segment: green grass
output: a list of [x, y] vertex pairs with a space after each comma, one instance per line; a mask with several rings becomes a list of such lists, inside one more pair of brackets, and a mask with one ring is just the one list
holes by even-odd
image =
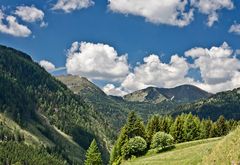
[[192, 141], [194, 142], [189, 142], [178, 144], [177, 144], [175, 149], [165, 152], [157, 154], [144, 156], [144, 157], [137, 158], [133, 160], [123, 162], [122, 164], [125, 165], [196, 165], [201, 163], [204, 156], [209, 154], [210, 153], [212, 148], [219, 142], [220, 138], [211, 138], [211, 139]]
[[216, 165], [232, 165], [230, 164], [236, 165], [234, 164], [239, 165], [240, 163], [240, 125], [236, 130], [232, 132], [222, 139], [212, 150], [211, 154], [208, 155], [204, 157], [203, 164], [209, 165], [207, 164]]

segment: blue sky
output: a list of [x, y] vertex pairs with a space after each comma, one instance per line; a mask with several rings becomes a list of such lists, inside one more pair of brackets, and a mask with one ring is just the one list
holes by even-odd
[[[69, 73], [87, 77], [102, 87], [105, 87], [105, 92], [109, 94], [120, 95], [149, 86], [170, 87], [187, 83], [193, 84], [212, 92], [216, 92], [240, 86], [240, 82], [236, 77], [239, 72], [239, 62], [238, 57], [233, 57], [240, 48], [240, 27], [236, 26], [240, 23], [240, 2], [236, 0], [226, 0], [227, 3], [223, 4], [220, 0], [198, 0], [187, 1], [184, 10], [181, 8], [167, 14], [156, 11], [155, 14], [148, 4], [159, 5], [159, 10], [164, 10], [164, 3], [170, 5], [170, 9], [180, 6], [181, 1], [175, 0], [170, 4], [165, 0], [162, 3], [152, 0], [147, 3], [142, 0], [137, 4], [132, 0], [127, 4], [128, 1], [113, 0], [109, 1], [105, 0], [98, 1], [94, 0], [70, 0], [72, 6], [66, 9], [67, 1], [63, 0], [51, 0], [45, 1], [24, 0], [20, 1], [14, 0], [1, 0], [1, 11], [4, 15], [0, 25], [0, 44], [6, 45], [23, 51], [31, 55], [34, 60], [38, 62], [45, 60], [54, 64], [56, 68], [66, 66], [67, 54], [70, 55], [68, 51], [76, 40], [80, 50], [81, 42], [85, 42], [85, 46], [89, 46], [85, 53], [78, 50], [73, 51], [71, 56], [77, 56], [82, 60], [87, 58], [80, 58], [81, 55], [89, 56], [90, 49], [97, 49], [96, 44], [101, 43], [100, 47], [107, 45], [118, 53], [113, 61], [127, 54], [127, 60], [121, 62], [126, 64], [129, 68], [117, 73], [108, 73], [100, 67], [90, 71], [82, 70], [74, 68], [64, 71]], [[224, 57], [230, 60], [235, 59], [236, 66], [232, 68], [228, 68], [230, 61], [223, 60], [218, 62], [223, 62], [227, 65], [225, 69], [232, 73], [232, 77], [228, 77], [227, 73], [217, 77], [209, 78], [204, 72], [207, 66], [212, 64], [199, 64], [206, 59], [200, 59], [200, 55], [193, 58], [193, 54], [186, 56], [185, 52], [196, 47], [209, 50], [205, 51], [206, 57], [212, 55], [210, 49], [215, 46], [217, 48], [232, 51]], [[5, 28], [1, 29], [1, 25], [8, 25], [6, 17], [11, 16], [16, 18], [17, 23], [27, 27], [32, 33], [23, 33], [28, 36], [17, 36]], [[22, 15], [16, 13], [19, 6], [26, 7], [33, 7], [43, 12], [44, 16], [29, 20], [24, 19]], [[136, 77], [144, 76], [144, 74], [151, 74], [151, 72], [146, 71], [148, 58], [144, 62], [144, 58], [149, 57], [152, 53], [160, 58], [160, 62], [155, 58], [151, 58], [156, 64], [155, 70], [150, 77], [146, 76], [148, 80], [142, 80]], [[171, 70], [184, 69], [178, 72], [183, 73], [182, 77], [176, 76], [155, 80], [151, 76], [162, 76], [165, 67]], [[177, 68], [169, 64], [171, 59], [177, 53], [179, 58], [183, 57], [189, 67], [187, 69], [182, 67]], [[190, 15], [190, 9], [194, 10], [190, 20], [186, 19], [178, 15], [173, 21], [169, 18], [177, 12], [178, 14], [187, 13]], [[218, 20], [209, 25], [207, 24], [210, 16], [216, 16]], [[203, 7], [212, 1], [212, 5], [211, 9]], [[70, 64], [86, 66], [81, 62], [79, 63], [74, 61]], [[140, 83], [136, 88], [128, 83]], [[229, 30], [232, 25], [236, 25], [234, 29], [230, 33]], [[184, 25], [178, 23], [177, 20], [184, 20]], [[146, 8], [141, 12], [136, 6]], [[62, 6], [55, 6], [62, 1]], [[214, 73], [221, 71], [214, 68]], [[149, 11], [153, 12], [150, 15], [145, 13]], [[161, 70], [161, 74], [157, 72], [156, 69]], [[116, 69], [122, 68], [122, 63], [120, 66]], [[216, 57], [222, 55], [214, 54]], [[44, 27], [39, 26], [44, 23]], [[166, 63], [166, 67], [161, 65]], [[227, 46], [223, 44], [226, 41]], [[101, 50], [106, 53], [107, 50]], [[170, 10], [166, 7], [166, 11]], [[193, 78], [193, 80], [185, 78]], [[217, 68], [218, 66], [211, 65]]]

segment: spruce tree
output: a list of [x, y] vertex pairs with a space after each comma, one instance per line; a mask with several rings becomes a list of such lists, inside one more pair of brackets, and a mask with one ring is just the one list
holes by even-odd
[[201, 123], [200, 130], [200, 138], [203, 139], [210, 138], [210, 136], [212, 125], [213, 124], [211, 120], [209, 119], [205, 120], [203, 119]]
[[173, 122], [174, 122], [172, 117], [170, 116], [165, 116], [161, 118], [160, 121], [160, 131], [162, 131], [166, 133], [170, 133], [170, 127], [172, 126]]
[[132, 138], [136, 136], [140, 136], [144, 138], [146, 138], [146, 134], [144, 124], [141, 118], [137, 116], [135, 112], [131, 111], [128, 117], [128, 118], [127, 122], [125, 126], [126, 131], [128, 136], [128, 138]]
[[114, 163], [116, 164], [120, 164], [123, 157], [121, 156], [123, 156], [121, 152], [124, 145], [125, 144], [130, 140], [128, 139], [138, 136], [143, 137], [141, 138], [146, 139], [146, 135], [145, 128], [144, 124], [141, 118], [137, 116], [135, 112], [130, 112], [128, 116], [127, 122], [123, 127], [121, 130], [120, 134], [114, 147], [111, 153], [110, 162], [110, 164]]
[[151, 143], [152, 138], [154, 134], [160, 131], [160, 117], [159, 115], [155, 115], [151, 117], [148, 121], [146, 130], [147, 134], [147, 142], [150, 143]]
[[88, 150], [87, 150], [85, 163], [83, 164], [88, 165], [101, 165], [103, 164], [101, 156], [101, 153], [100, 153], [95, 139], [94, 139], [91, 144]]
[[184, 120], [184, 116], [183, 114], [179, 116], [177, 116], [177, 118], [175, 120], [174, 124], [172, 125], [170, 129], [170, 133], [173, 137], [175, 140], [175, 142], [180, 143], [178, 142], [183, 142], [183, 134], [184, 136], [183, 128]]
[[225, 120], [224, 116], [221, 115], [216, 122], [217, 132], [218, 132], [217, 136], [223, 136], [227, 134], [227, 130], [228, 130]]

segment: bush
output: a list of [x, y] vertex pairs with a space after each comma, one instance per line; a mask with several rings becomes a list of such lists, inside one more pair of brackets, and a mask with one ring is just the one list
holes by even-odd
[[140, 156], [144, 154], [146, 150], [147, 146], [147, 144], [145, 140], [141, 137], [140, 136], [136, 136], [136, 137], [129, 139], [129, 141], [125, 144], [124, 145], [122, 149], [122, 154], [124, 158], [124, 159], [128, 159], [132, 157], [133, 156]]
[[153, 149], [157, 148], [158, 150], [159, 148], [164, 149], [165, 147], [173, 145], [174, 140], [172, 136], [171, 135], [164, 132], [156, 132], [158, 133], [154, 134], [151, 144], [151, 148]]

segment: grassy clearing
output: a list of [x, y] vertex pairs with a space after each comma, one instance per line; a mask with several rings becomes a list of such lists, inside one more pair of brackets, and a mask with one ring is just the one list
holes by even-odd
[[23, 129], [15, 122], [4, 115], [0, 113], [0, 122], [2, 122], [5, 126], [6, 127], [12, 132], [18, 131], [19, 132], [24, 135], [25, 143], [31, 145], [39, 145], [41, 144], [39, 140], [39, 137], [36, 136]]
[[196, 165], [201, 163], [204, 156], [209, 154], [210, 153], [212, 148], [219, 142], [220, 138], [211, 138], [211, 139], [192, 141], [194, 142], [189, 142], [178, 144], [177, 144], [175, 149], [163, 153], [145, 156], [132, 160], [124, 162], [123, 161], [123, 165]]

